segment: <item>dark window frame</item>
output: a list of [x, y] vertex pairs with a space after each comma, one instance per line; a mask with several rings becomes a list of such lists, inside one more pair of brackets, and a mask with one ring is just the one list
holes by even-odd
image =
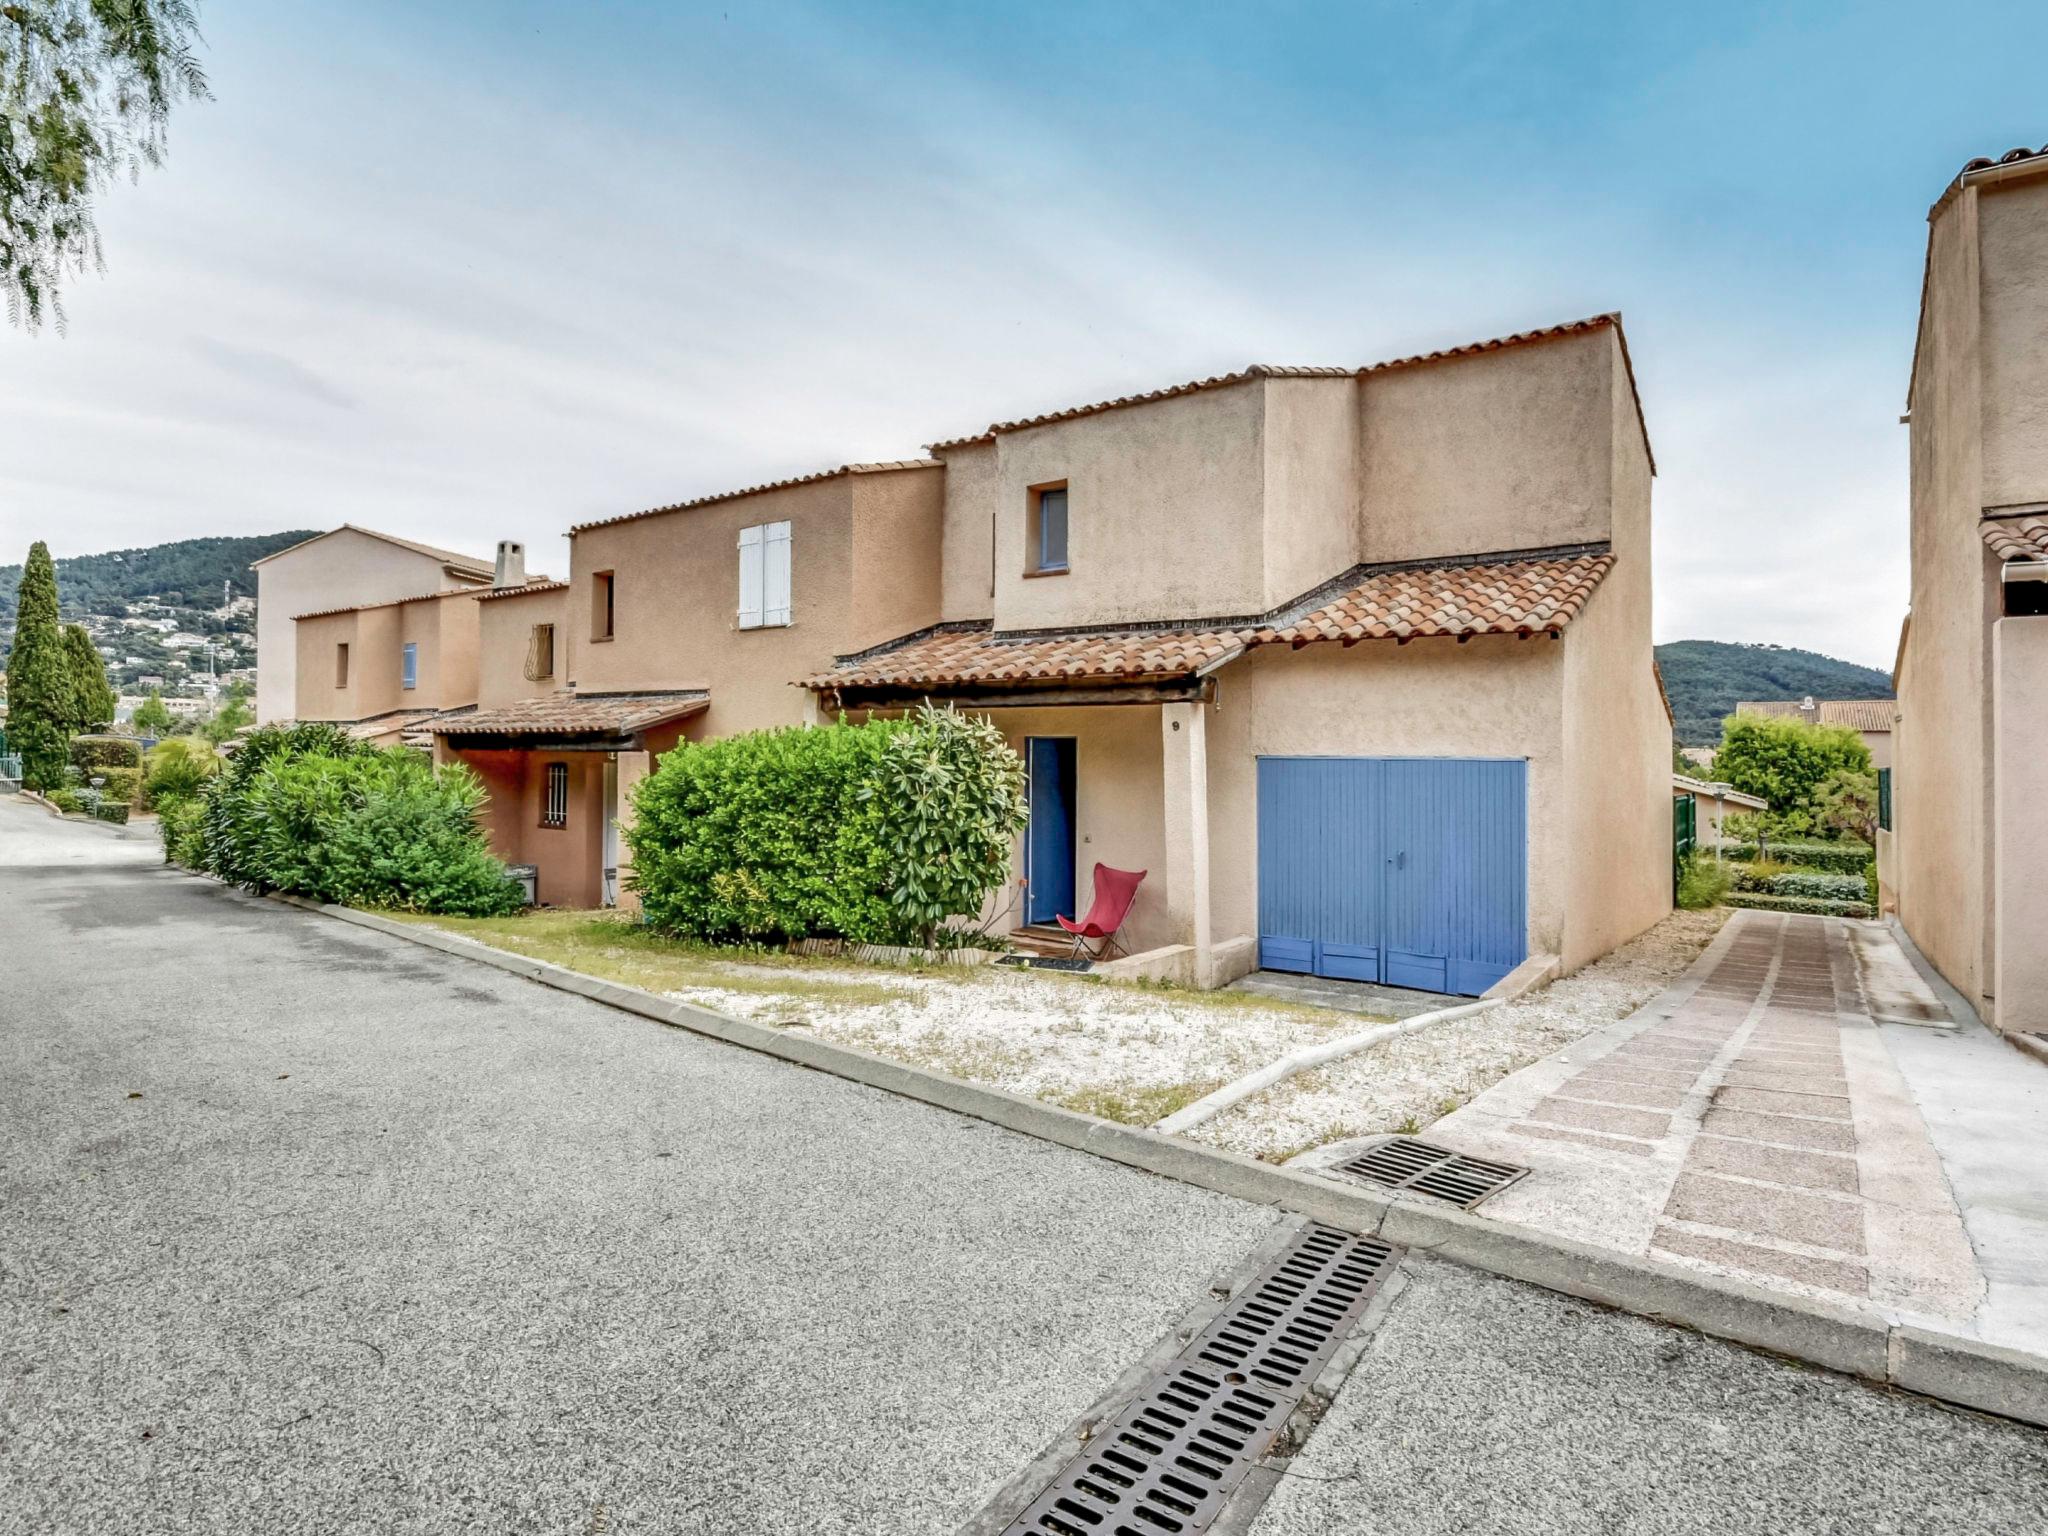
[[593, 573], [592, 616], [592, 640], [597, 643], [615, 639], [616, 578], [613, 569]]
[[539, 826], [545, 829], [558, 830], [566, 829], [568, 823], [569, 779], [568, 765], [563, 762], [549, 762], [544, 767]]

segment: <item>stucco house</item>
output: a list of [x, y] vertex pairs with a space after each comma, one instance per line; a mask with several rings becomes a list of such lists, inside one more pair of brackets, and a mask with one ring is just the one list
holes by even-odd
[[336, 606], [294, 616], [294, 703], [287, 719], [345, 724], [355, 736], [380, 747], [401, 744], [430, 748], [425, 722], [446, 712], [473, 707], [478, 699], [482, 628], [478, 603], [483, 597], [518, 592], [527, 584], [522, 545], [501, 542], [490, 585], [461, 584], [393, 599]]
[[1896, 699], [1817, 700], [1809, 695], [1796, 700], [1743, 701], [1736, 704], [1736, 713], [1796, 719], [1808, 724], [1843, 726], [1856, 731], [1871, 755], [1873, 767], [1881, 770], [1892, 766], [1892, 737], [1897, 708]]
[[1911, 604], [1894, 679], [1899, 698], [1889, 830], [1880, 833], [1880, 876], [1908, 934], [1988, 1024], [2010, 1033], [2048, 1033], [2048, 777], [2048, 146], [1969, 163], [1930, 210], [1925, 273], [1908, 401], [1911, 442]]
[[1000, 919], [1026, 929], [1087, 905], [1094, 862], [1148, 871], [1123, 937], [1160, 974], [1212, 986], [1259, 965], [1477, 994], [1529, 960], [1575, 968], [1635, 934], [1670, 910], [1669, 728], [1650, 648], [1650, 452], [1618, 316], [1603, 317], [1364, 368], [1259, 368], [1022, 420], [930, 446], [928, 458], [855, 465], [576, 526], [569, 581], [482, 596], [477, 706], [427, 721], [441, 759], [470, 762], [491, 787], [493, 843], [507, 859], [538, 866], [542, 901], [631, 900], [617, 828], [634, 782], [677, 742], [941, 700], [990, 715], [1028, 761], [1034, 818], [1016, 853], [1022, 896]]
[[482, 588], [493, 580], [492, 562], [348, 524], [252, 562], [258, 580], [256, 717], [259, 724], [293, 719], [298, 707], [298, 639], [295, 622], [299, 615], [415, 597], [451, 588]]
[[1261, 368], [1010, 422], [930, 447], [945, 470], [937, 621], [845, 655], [804, 680], [825, 711], [900, 708], [927, 697], [990, 713], [1028, 762], [1033, 816], [1017, 860], [1025, 927], [1086, 905], [1094, 862], [1149, 872], [1128, 924], [1133, 949], [1176, 951], [1182, 980], [1213, 986], [1258, 967], [1480, 994], [1533, 956], [1577, 968], [1670, 910], [1669, 727], [1650, 646], [1650, 491], [1653, 465], [1619, 317], [1605, 317], [1364, 368]]

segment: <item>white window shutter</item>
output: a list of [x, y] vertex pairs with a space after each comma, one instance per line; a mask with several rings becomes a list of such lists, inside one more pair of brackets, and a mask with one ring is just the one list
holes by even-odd
[[764, 526], [763, 573], [763, 624], [773, 626], [787, 626], [792, 622], [791, 551], [791, 523], [784, 521]]
[[739, 560], [739, 587], [738, 628], [745, 629], [760, 627], [763, 621], [764, 574], [763, 567], [763, 527], [755, 526], [741, 530], [738, 538]]

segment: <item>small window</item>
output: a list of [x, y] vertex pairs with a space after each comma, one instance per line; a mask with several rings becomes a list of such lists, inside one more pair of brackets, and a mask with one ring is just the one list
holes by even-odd
[[408, 642], [403, 645], [402, 674], [402, 687], [407, 690], [415, 689], [417, 685], [417, 643]]
[[530, 681], [541, 681], [552, 677], [554, 673], [554, 624], [548, 623], [532, 625], [524, 675]]
[[348, 685], [349, 675], [349, 644], [339, 642], [336, 646], [335, 675], [335, 687], [344, 688]]
[[568, 769], [565, 763], [555, 762], [546, 765], [545, 772], [541, 822], [542, 827], [561, 828], [566, 826], [568, 809]]
[[1028, 531], [1030, 566], [1031, 574], [1068, 571], [1068, 489], [1063, 485], [1035, 490]]
[[787, 627], [792, 622], [791, 553], [791, 523], [784, 521], [741, 529], [738, 538], [739, 560], [738, 628]]
[[592, 639], [597, 640], [611, 640], [615, 634], [614, 573], [610, 571], [597, 572], [593, 578], [592, 609]]

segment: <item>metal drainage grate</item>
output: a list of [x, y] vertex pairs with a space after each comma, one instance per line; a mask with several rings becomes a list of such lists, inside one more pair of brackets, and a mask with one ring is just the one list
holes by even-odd
[[1476, 1158], [1413, 1138], [1394, 1138], [1335, 1168], [1337, 1172], [1396, 1189], [1408, 1190], [1450, 1202], [1468, 1210], [1511, 1184], [1530, 1171], [1525, 1167]]
[[1276, 1260], [1224, 1307], [1204, 1330], [1071, 1462], [1005, 1532], [1009, 1536], [1192, 1536], [1208, 1529], [1256, 1461], [1264, 1455], [1321, 1369], [1363, 1311], [1395, 1251], [1386, 1243], [1311, 1224], [1289, 1241]]

